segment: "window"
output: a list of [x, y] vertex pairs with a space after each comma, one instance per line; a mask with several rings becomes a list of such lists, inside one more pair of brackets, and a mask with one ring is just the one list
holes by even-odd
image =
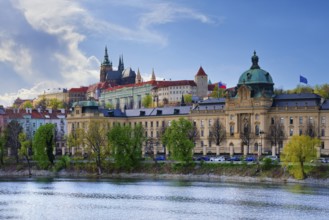
[[284, 124], [284, 118], [282, 116], [280, 119], [280, 123], [283, 124]]
[[257, 113], [255, 116], [255, 120], [259, 120], [259, 115]]
[[145, 126], [147, 129], [148, 125], [148, 122], [145, 122]]
[[303, 123], [303, 117], [300, 116], [299, 119], [299, 124], [302, 125]]
[[275, 120], [274, 119], [272, 116], [271, 121], [272, 126], [273, 125]]
[[259, 125], [256, 125], [255, 128], [255, 134], [258, 136], [260, 133]]
[[210, 119], [209, 122], [208, 126], [211, 127], [212, 125], [212, 119]]
[[151, 127], [153, 127], [153, 121], [151, 121], [150, 124]]
[[289, 122], [292, 126], [293, 123], [293, 117], [290, 117]]
[[279, 148], [283, 148], [283, 142], [281, 141], [279, 141], [278, 146], [279, 144]]
[[201, 137], [205, 136], [204, 135], [204, 130], [201, 130]]
[[159, 123], [160, 122], [156, 121], [156, 127], [159, 127]]
[[210, 139], [208, 145], [209, 143], [209, 147], [213, 146], [212, 145], [212, 143]]
[[321, 149], [325, 149], [325, 147], [324, 142], [321, 142]]
[[230, 125], [230, 135], [233, 136], [234, 136], [234, 125]]
[[204, 145], [204, 142], [202, 140], [201, 142], [201, 147], [205, 146]]
[[234, 120], [234, 115], [230, 115], [230, 120]]
[[325, 129], [323, 127], [321, 130], [321, 136], [324, 137], [325, 135]]
[[326, 120], [326, 118], [327, 117], [323, 116], [321, 118], [321, 124], [325, 124]]
[[151, 131], [150, 137], [154, 138], [153, 137], [153, 131]]
[[290, 128], [289, 135], [292, 136], [293, 136], [293, 128]]
[[313, 124], [313, 117], [309, 117], [309, 123]]
[[204, 127], [204, 120], [201, 120], [201, 127]]
[[302, 133], [302, 129], [299, 129], [299, 136], [301, 136], [303, 132]]

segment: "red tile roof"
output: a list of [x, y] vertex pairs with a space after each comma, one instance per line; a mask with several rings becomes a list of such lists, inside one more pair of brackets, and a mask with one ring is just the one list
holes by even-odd
[[69, 91], [69, 93], [82, 93], [83, 91], [83, 93], [87, 92], [88, 88], [89, 87], [82, 87], [78, 88], [71, 88]]
[[207, 75], [201, 66], [200, 67], [196, 75], [197, 76], [207, 76]]

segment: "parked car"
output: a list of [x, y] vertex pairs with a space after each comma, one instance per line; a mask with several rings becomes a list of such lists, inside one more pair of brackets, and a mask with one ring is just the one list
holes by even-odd
[[166, 160], [165, 156], [163, 155], [160, 155], [156, 156], [155, 160], [158, 161], [162, 161]]
[[245, 161], [249, 162], [253, 162], [257, 161], [257, 158], [254, 156], [247, 156], [245, 159]]
[[229, 158], [229, 161], [240, 161], [241, 160], [240, 157], [236, 156], [233, 156]]
[[210, 157], [206, 156], [200, 156], [195, 159], [198, 161], [209, 161], [210, 159]]
[[219, 162], [225, 161], [225, 157], [223, 156], [220, 156], [216, 157], [212, 157], [211, 156], [210, 161]]
[[328, 161], [326, 158], [318, 158], [314, 160], [311, 160], [312, 163], [329, 163], [329, 159]]

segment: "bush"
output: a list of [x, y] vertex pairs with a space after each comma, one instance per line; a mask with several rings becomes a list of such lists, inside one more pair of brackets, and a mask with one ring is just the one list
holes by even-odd
[[60, 171], [60, 170], [68, 168], [70, 165], [70, 160], [71, 160], [69, 156], [65, 155], [66, 156], [62, 156], [59, 161], [55, 164], [55, 171]]
[[273, 167], [273, 163], [271, 162], [273, 162], [271, 158], [265, 158], [264, 160], [263, 158], [263, 163], [261, 167], [262, 167], [263, 170], [269, 170]]

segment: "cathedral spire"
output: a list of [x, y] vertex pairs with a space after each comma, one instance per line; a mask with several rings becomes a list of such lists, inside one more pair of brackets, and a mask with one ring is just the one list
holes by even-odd
[[119, 62], [118, 69], [119, 72], [123, 72], [124, 70], [124, 64], [123, 60], [123, 56], [122, 54], [119, 58]]
[[151, 81], [156, 81], [155, 73], [154, 72], [154, 68], [152, 68], [152, 70]]
[[136, 77], [135, 83], [138, 84], [142, 82], [142, 79], [139, 68], [138, 69]]
[[111, 67], [112, 64], [109, 60], [108, 51], [107, 50], [107, 46], [105, 46], [105, 50], [104, 59], [102, 65], [110, 65]]

